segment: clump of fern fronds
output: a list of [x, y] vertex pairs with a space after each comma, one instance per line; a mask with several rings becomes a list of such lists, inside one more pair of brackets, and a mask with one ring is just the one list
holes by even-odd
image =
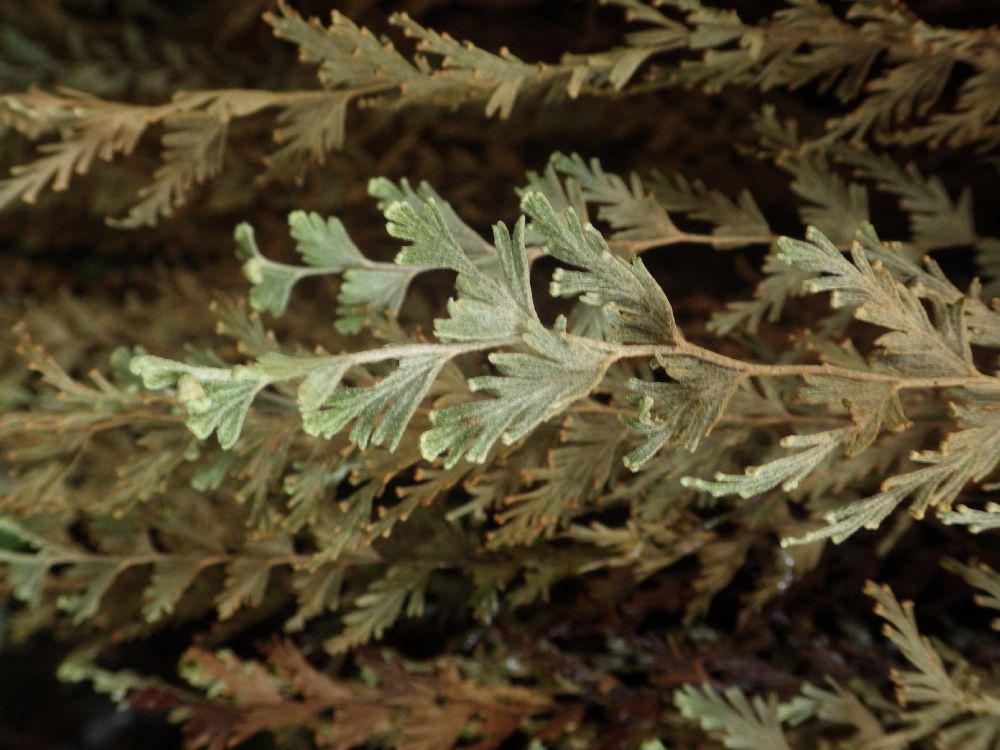
[[[997, 57], [995, 31], [930, 26], [897, 2], [795, 3], [755, 23], [699, 3], [614, 0], [601, 18], [626, 16], [634, 31], [602, 51], [568, 52], [539, 63], [457, 40], [401, 13], [388, 19], [390, 41], [338, 12], [320, 22], [279, 1], [264, 16], [269, 30], [297, 47], [308, 76], [292, 68], [260, 85], [214, 78], [145, 91], [143, 79], [110, 81], [101, 92], [39, 87], [0, 96], [4, 126], [42, 145], [0, 185], [0, 206], [67, 188], [98, 160], [143, 164], [142, 143], [158, 133], [163, 158], [118, 227], [154, 226], [210, 181], [209, 207], [260, 204], [230, 232], [236, 258], [194, 272], [99, 263], [76, 291], [107, 272], [106, 300], [81, 299], [47, 279], [41, 260], [12, 263], [0, 299], [7, 346], [0, 353], [0, 622], [12, 644], [51, 633], [70, 649], [60, 677], [89, 683], [127, 706], [160, 708], [185, 725], [187, 747], [223, 748], [268, 731], [283, 746], [490, 747], [530, 740], [532, 747], [689, 747], [707, 730], [731, 748], [993, 746], [999, 731], [990, 623], [964, 611], [934, 621], [958, 651], [919, 635], [911, 608], [870, 583], [891, 646], [874, 644], [845, 589], [912, 565], [911, 592], [948, 569], [977, 591], [976, 603], [997, 610], [999, 587], [991, 541], [1000, 524], [995, 492], [1000, 443], [998, 268], [984, 157], [961, 183], [945, 170], [964, 150], [928, 159], [926, 145], [993, 150], [996, 112], [986, 104]], [[419, 139], [410, 121], [443, 122], [454, 108], [506, 122], [531, 101], [566, 114], [570, 100], [677, 96], [678, 89], [792, 91], [806, 85], [832, 92], [842, 108], [826, 123], [785, 95], [745, 113], [747, 139], [736, 148], [760, 184], [674, 173], [640, 155], [633, 175], [564, 148], [492, 202], [455, 188], [462, 170], [485, 182], [485, 165], [435, 159], [448, 187], [367, 172], [400, 154], [371, 159], [351, 146], [353, 120]], [[166, 643], [184, 681], [108, 667], [121, 644]], [[165, 259], [197, 257], [198, 211], [162, 230]], [[311, 168], [339, 151], [352, 168], [332, 178]], [[884, 698], [893, 649], [911, 666], [891, 673], [899, 701]], [[127, 54], [82, 36], [78, 53]], [[331, 198], [344, 184], [352, 198], [342, 216]], [[353, 213], [365, 191], [381, 217]], [[578, 126], [602, 150], [598, 122]], [[911, 165], [893, 147], [915, 146]]]

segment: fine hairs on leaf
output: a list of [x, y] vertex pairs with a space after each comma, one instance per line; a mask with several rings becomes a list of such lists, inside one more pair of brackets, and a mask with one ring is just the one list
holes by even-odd
[[[887, 251], [870, 226], [860, 228], [849, 259], [818, 230], [810, 229], [807, 242], [781, 238], [779, 259], [811, 275], [810, 292], [831, 292], [832, 305], [884, 330], [871, 357], [838, 365], [767, 365], [736, 360], [688, 343], [677, 328], [670, 303], [641, 260], [615, 256], [594, 226], [582, 224], [571, 207], [558, 214], [543, 194], [528, 192], [521, 199], [533, 233], [543, 240], [546, 253], [567, 266], [554, 270], [551, 292], [600, 309], [608, 324], [604, 341], [569, 335], [561, 318], [551, 330], [540, 324], [530, 287], [525, 218], [518, 221], [512, 234], [502, 223], [493, 228], [496, 264], [485, 269], [475, 261], [481, 244], [457, 239], [454, 227], [465, 227], [433, 197], [383, 203], [389, 233], [406, 244], [396, 258], [395, 267], [446, 268], [457, 273], [456, 296], [447, 304], [448, 317], [434, 321], [435, 342], [403, 344], [339, 355], [289, 356], [276, 353], [231, 369], [197, 367], [149, 356], [136, 357], [131, 368], [152, 388], [174, 385], [197, 438], [217, 432], [223, 448], [232, 447], [254, 399], [269, 386], [299, 379], [298, 400], [305, 432], [328, 439], [352, 424], [348, 438], [360, 449], [382, 444], [395, 451], [445, 366], [457, 357], [485, 351], [497, 374], [468, 378], [467, 390], [490, 395], [431, 409], [418, 442], [425, 460], [443, 456], [446, 469], [464, 458], [482, 464], [499, 441], [509, 446], [599, 388], [620, 361], [652, 355], [673, 382], [662, 384], [634, 379], [627, 386], [637, 413], [621, 417], [642, 442], [623, 458], [628, 467], [637, 471], [670, 443], [696, 452], [700, 441], [721, 420], [738, 388], [753, 379], [798, 378], [797, 398], [810, 404], [846, 404], [852, 425], [809, 434], [787, 435], [780, 444], [798, 451], [738, 474], [719, 473], [713, 481], [684, 476], [684, 486], [717, 496], [735, 494], [748, 499], [779, 488], [792, 494], [802, 481], [843, 453], [851, 457], [869, 448], [884, 430], [903, 430], [909, 425], [899, 394], [912, 389], [966, 388], [969, 393], [991, 394], [998, 388], [995, 377], [981, 374], [973, 363], [968, 332], [950, 309], [962, 304], [945, 285], [931, 317], [908, 280], [914, 271], [903, 265], [899, 277], [880, 260]], [[887, 480], [880, 494], [826, 513], [830, 526], [787, 541], [808, 542], [828, 536], [839, 542], [862, 528], [874, 528], [909, 495], [918, 518], [931, 506], [949, 513], [951, 500], [968, 481], [980, 481], [1000, 459], [991, 411], [954, 404], [962, 430], [951, 434], [940, 456], [926, 451], [915, 458], [931, 466]], [[326, 263], [323, 272], [346, 275], [362, 256], [336, 221], [295, 212], [289, 224], [305, 261]], [[257, 254], [248, 229], [241, 229], [258, 305], [286, 307], [295, 274]], [[347, 386], [356, 369], [395, 361], [395, 368], [374, 382]]]

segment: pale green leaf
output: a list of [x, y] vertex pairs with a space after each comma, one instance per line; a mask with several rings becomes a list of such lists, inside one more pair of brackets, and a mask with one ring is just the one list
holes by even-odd
[[344, 568], [334, 565], [325, 565], [318, 570], [304, 569], [296, 572], [291, 584], [295, 590], [298, 608], [292, 618], [285, 623], [284, 629], [289, 632], [295, 632], [303, 629], [307, 621], [329, 611], [335, 611], [339, 606], [341, 591], [344, 579]]
[[237, 249], [236, 254], [242, 265], [244, 275], [251, 284], [250, 303], [255, 310], [269, 312], [276, 316], [284, 313], [288, 304], [292, 287], [303, 275], [302, 269], [270, 260], [261, 254], [256, 243], [252, 226], [246, 223], [240, 223], [234, 233]]
[[813, 292], [832, 292], [831, 302], [833, 306], [853, 309], [856, 318], [891, 330], [877, 340], [892, 364], [911, 373], [944, 374], [967, 374], [975, 369], [965, 356], [963, 345], [954, 342], [954, 335], [935, 327], [921, 301], [913, 291], [895, 279], [887, 268], [870, 260], [868, 247], [880, 245], [872, 227], [865, 225], [852, 246], [850, 261], [818, 230], [810, 227], [805, 242], [782, 237], [778, 242], [781, 258], [792, 267], [815, 274], [806, 287]]
[[666, 444], [684, 445], [690, 452], [695, 450], [703, 437], [708, 434], [721, 417], [742, 377], [738, 371], [688, 357], [662, 357], [657, 360], [674, 382], [657, 383], [636, 379], [629, 380], [628, 388], [641, 396], [640, 411], [636, 417], [625, 417], [624, 422], [643, 439], [643, 443], [625, 457], [625, 464], [634, 471], [638, 469]]
[[271, 567], [259, 559], [252, 558], [238, 558], [226, 566], [226, 576], [223, 590], [217, 596], [215, 602], [220, 620], [228, 619], [244, 606], [257, 607], [263, 603], [270, 577]]
[[[350, 422], [355, 422], [350, 434], [352, 441], [362, 449], [370, 444], [378, 445], [388, 444], [391, 451], [396, 449], [407, 425], [446, 361], [445, 357], [432, 353], [402, 359], [396, 370], [370, 387], [341, 387], [331, 391], [317, 408], [303, 411], [303, 427], [309, 434], [329, 437], [341, 431]], [[317, 402], [315, 390], [309, 389], [309, 404]]]
[[80, 625], [97, 614], [104, 596], [127, 567], [127, 564], [113, 560], [95, 560], [82, 562], [73, 566], [71, 573], [73, 577], [86, 582], [85, 590], [78, 596], [65, 598], [64, 602], [69, 604], [68, 608], [72, 611], [74, 624]]
[[400, 181], [398, 186], [387, 178], [372, 178], [368, 185], [368, 193], [378, 201], [378, 208], [384, 212], [394, 203], [405, 202], [419, 213], [425, 210], [428, 203], [433, 202], [447, 228], [458, 244], [475, 265], [489, 275], [495, 275], [490, 271], [496, 267], [497, 257], [493, 247], [461, 219], [447, 201], [428, 182], [421, 182], [415, 190], [405, 178]]
[[149, 355], [142, 355], [131, 359], [130, 370], [142, 378], [146, 387], [158, 389], [177, 384], [177, 401], [186, 406], [188, 414], [187, 425], [198, 438], [204, 439], [216, 432], [221, 446], [226, 450], [235, 444], [238, 438], [250, 406], [257, 393], [271, 381], [248, 367], [234, 369], [194, 366]]
[[177, 603], [202, 570], [199, 559], [167, 559], [155, 564], [148, 584], [142, 593], [145, 600], [142, 611], [147, 622], [153, 623], [172, 613]]
[[1000, 504], [994, 503], [988, 503], [984, 510], [975, 509], [966, 505], [958, 505], [954, 511], [944, 511], [937, 515], [945, 524], [967, 526], [972, 533], [979, 533], [987, 531], [1000, 529]]
[[398, 315], [404, 302], [408, 288], [420, 269], [382, 264], [373, 266], [348, 269], [343, 275], [339, 292], [336, 328], [342, 333], [359, 333], [373, 313], [379, 315], [387, 313], [394, 317]]
[[450, 467], [463, 457], [478, 463], [484, 462], [491, 448], [498, 439], [509, 445], [524, 436], [542, 422], [563, 411], [575, 401], [586, 396], [601, 380], [609, 361], [604, 352], [590, 349], [582, 340], [570, 341], [561, 330], [550, 331], [539, 327], [523, 337], [534, 353], [494, 353], [489, 356], [501, 375], [476, 377], [469, 382], [473, 390], [492, 392], [496, 398], [468, 402], [433, 410], [430, 416], [433, 427], [421, 436], [421, 451], [428, 461], [445, 453], [445, 465]]
[[458, 243], [448, 226], [437, 202], [429, 198], [419, 210], [409, 203], [401, 201], [388, 205], [384, 211], [387, 222], [387, 231], [391, 236], [409, 243], [397, 254], [396, 263], [403, 265], [413, 265], [426, 267], [449, 268], [470, 276], [477, 275], [477, 269]]
[[634, 174], [628, 184], [619, 176], [605, 172], [596, 158], [588, 163], [576, 153], [569, 156], [557, 153], [551, 157], [551, 162], [556, 170], [577, 183], [585, 200], [599, 206], [597, 218], [608, 223], [613, 231], [611, 240], [626, 243], [627, 248], [644, 248], [648, 246], [678, 240], [681, 234], [664, 208]]
[[602, 308], [613, 323], [616, 338], [623, 342], [672, 343], [679, 338], [670, 305], [662, 290], [639, 259], [629, 261], [613, 254], [600, 234], [590, 225], [582, 225], [572, 209], [566, 211], [563, 218], [557, 215], [545, 197], [539, 193], [526, 193], [522, 200], [522, 210], [533, 220], [532, 229], [544, 238], [546, 251], [559, 260], [583, 270], [556, 269], [550, 291], [556, 296], [579, 296], [584, 303]]
[[378, 579], [361, 595], [354, 601], [355, 609], [343, 616], [344, 632], [326, 641], [325, 646], [330, 653], [341, 653], [371, 640], [380, 638], [404, 613], [409, 617], [420, 616], [424, 606], [424, 594], [429, 578], [429, 572], [426, 568], [415, 565], [401, 565], [390, 568], [385, 577]]
[[349, 237], [341, 221], [332, 217], [324, 220], [318, 213], [298, 210], [289, 213], [288, 220], [291, 237], [297, 241], [296, 249], [308, 265], [334, 272], [341, 272], [349, 268], [364, 264], [366, 260]]
[[847, 430], [839, 429], [807, 435], [789, 435], [780, 442], [784, 447], [805, 449], [760, 465], [748, 467], [741, 476], [719, 472], [712, 481], [689, 477], [682, 477], [682, 484], [718, 497], [735, 494], [747, 499], [780, 486], [786, 491], [793, 491], [800, 481], [817, 468], [837, 450], [841, 449]]
[[[975, 596], [976, 603], [980, 606], [1000, 612], [1000, 573], [984, 563], [976, 561], [969, 565], [963, 564], [956, 560], [946, 559], [943, 564], [946, 569], [953, 573], [960, 575], [971, 585], [980, 591]], [[994, 629], [1000, 630], [1000, 616], [993, 620], [992, 625]]]
[[471, 275], [460, 274], [457, 283], [459, 297], [448, 301], [449, 318], [435, 320], [435, 334], [439, 339], [451, 341], [470, 341], [517, 336], [538, 321], [531, 294], [529, 268], [524, 243], [524, 221], [522, 217], [515, 226], [513, 236], [501, 222], [494, 227], [494, 237], [502, 271], [502, 279], [497, 280], [478, 273]]
[[757, 696], [750, 700], [736, 687], [727, 688], [721, 695], [707, 683], [700, 687], [689, 684], [674, 693], [674, 703], [684, 717], [697, 721], [704, 730], [721, 733], [724, 746], [733, 750], [791, 750], [782, 731], [777, 700], [773, 696], [767, 699]]

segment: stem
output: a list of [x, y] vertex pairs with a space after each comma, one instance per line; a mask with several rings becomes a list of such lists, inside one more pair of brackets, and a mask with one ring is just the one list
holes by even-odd
[[624, 240], [610, 240], [609, 245], [634, 256], [651, 249], [682, 243], [703, 244], [715, 247], [730, 245], [734, 246], [741, 245], [770, 244], [777, 239], [777, 235], [770, 234], [719, 236], [701, 233], [690, 233], [682, 232], [641, 240], [632, 241]]
[[735, 371], [743, 377], [795, 377], [826, 376], [858, 381], [890, 384], [896, 390], [915, 388], [942, 388], [965, 387], [978, 385], [1000, 388], [1000, 381], [995, 377], [976, 372], [968, 375], [917, 377], [909, 377], [889, 373], [855, 370], [825, 363], [813, 365], [809, 364], [785, 364], [771, 365], [744, 362], [682, 340], [672, 345], [620, 345], [573, 336], [582, 344], [607, 351], [617, 359], [636, 357], [653, 357], [688, 356]]
[[350, 359], [352, 364], [369, 364], [390, 359], [400, 360], [416, 356], [437, 355], [450, 358], [467, 353], [516, 345], [522, 341], [519, 337], [505, 337], [503, 338], [486, 339], [465, 343], [441, 344], [426, 343], [390, 345], [375, 349], [340, 355], [333, 355], [329, 360], [345, 358]]
[[[161, 553], [152, 553], [128, 557], [83, 553], [73, 554], [65, 553], [51, 557], [41, 557], [37, 554], [13, 552], [0, 550], [0, 562], [9, 563], [22, 563], [37, 562], [41, 559], [50, 566], [91, 563], [118, 563], [123, 569], [143, 565], [153, 565], [173, 561], [186, 561], [197, 562], [199, 570], [245, 559], [255, 559], [268, 566], [287, 565], [292, 566], [307, 565], [315, 561], [313, 555], [303, 554], [294, 554], [270, 556], [228, 554], [218, 554], [201, 557], [196, 555], [173, 555]], [[344, 553], [338, 557], [337, 561], [352, 565], [379, 562], [382, 558], [373, 550]]]

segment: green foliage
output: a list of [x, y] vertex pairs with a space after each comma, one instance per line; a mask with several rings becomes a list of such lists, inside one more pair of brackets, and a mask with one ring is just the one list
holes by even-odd
[[[979, 589], [981, 593], [976, 595], [975, 600], [980, 606], [996, 610], [1000, 608], [1000, 588], [996, 571], [982, 563], [975, 563], [971, 565], [965, 565], [953, 559], [945, 560], [944, 566], [951, 572], [961, 575], [974, 587]], [[1000, 617], [992, 622], [994, 629], [1000, 629]]]
[[707, 685], [700, 688], [693, 686], [687, 686], [675, 695], [675, 702], [682, 715], [690, 719], [697, 719], [704, 730], [722, 730], [724, 734], [723, 745], [734, 750], [790, 750], [781, 730], [778, 705], [773, 699], [766, 701], [758, 697], [749, 702], [737, 688], [731, 688], [720, 696]]
[[[296, 211], [289, 215], [288, 223], [291, 235], [297, 242], [296, 248], [309, 268], [297, 268], [270, 261], [261, 254], [257, 246], [252, 229], [249, 225], [241, 224], [236, 228], [237, 257], [244, 261], [243, 273], [253, 286], [250, 297], [254, 309], [268, 312], [274, 315], [281, 315], [287, 307], [292, 287], [299, 280], [310, 275], [345, 273], [351, 270], [365, 267], [366, 261], [348, 236], [341, 222], [336, 219], [323, 220], [319, 215]], [[398, 303], [392, 312], [398, 312]]]
[[[88, 683], [126, 708], [161, 708], [184, 727], [185, 748], [214, 750], [260, 741], [282, 748], [631, 748], [699, 747], [707, 740], [740, 750], [1000, 748], [1000, 700], [993, 660], [997, 625], [954, 603], [963, 588], [991, 615], [1000, 609], [995, 491], [1000, 460], [1000, 301], [1000, 240], [987, 204], [996, 185], [1000, 41], [995, 29], [935, 26], [899, 2], [795, 0], [750, 22], [722, 2], [619, 0], [542, 10], [531, 3], [402, 3], [391, 17], [362, 0], [317, 21], [290, 2], [210, 3], [185, 10], [122, 2], [127, 20], [103, 25], [59, 4], [0, 14], [0, 138], [12, 170], [0, 183], [0, 233], [11, 232], [0, 291], [0, 467], [0, 636], [5, 649], [59, 641], [62, 680]], [[879, 641], [854, 599], [869, 576], [916, 597], [928, 638], [887, 586], [867, 584], [886, 637]], [[133, 664], [158, 671], [173, 658], [183, 681], [142, 675]], [[144, 49], [161, 20], [163, 47]], [[522, 33], [521, 17], [553, 28]], [[198, 192], [196, 207], [168, 222]], [[530, 165], [542, 149], [566, 148]]]
[[758, 696], [750, 700], [737, 688], [730, 688], [721, 696], [710, 686], [688, 686], [676, 692], [674, 701], [685, 717], [698, 721], [704, 730], [721, 732], [725, 747], [759, 750], [810, 746], [806, 744], [788, 744], [783, 723], [795, 727], [814, 719], [850, 727], [848, 737], [835, 742], [831, 747], [911, 747], [932, 734], [938, 747], [975, 748], [994, 746], [1000, 732], [1000, 708], [995, 689], [982, 684], [984, 676], [952, 652], [945, 652], [954, 664], [949, 671], [939, 649], [918, 631], [911, 602], [900, 603], [887, 587], [868, 582], [865, 590], [876, 602], [875, 612], [886, 621], [882, 632], [910, 665], [908, 669], [892, 671], [898, 705], [880, 704], [872, 712], [856, 695], [831, 682], [832, 691], [806, 683], [800, 694], [785, 704]]

